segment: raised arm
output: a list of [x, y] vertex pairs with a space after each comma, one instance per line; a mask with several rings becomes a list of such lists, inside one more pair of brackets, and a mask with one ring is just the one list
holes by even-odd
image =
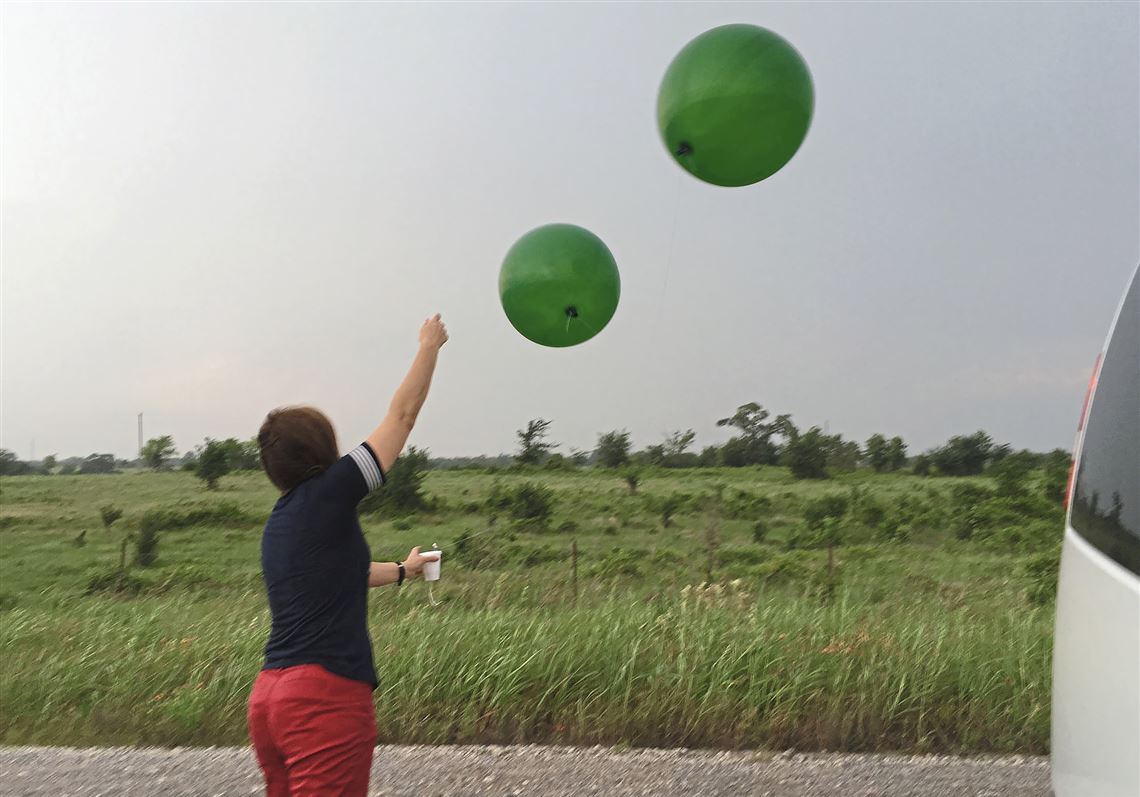
[[384, 471], [388, 471], [404, 447], [428, 394], [438, 357], [439, 349], [448, 341], [448, 335], [439, 313], [424, 322], [419, 333], [419, 350], [405, 378], [393, 396], [386, 416], [366, 440], [377, 456]]

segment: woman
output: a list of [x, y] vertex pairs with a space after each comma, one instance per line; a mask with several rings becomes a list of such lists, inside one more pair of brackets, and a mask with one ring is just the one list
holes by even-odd
[[367, 588], [399, 583], [418, 574], [428, 559], [414, 547], [403, 562], [373, 562], [357, 516], [357, 505], [369, 491], [381, 488], [389, 468], [402, 450], [427, 396], [440, 349], [449, 338], [438, 314], [424, 322], [419, 335], [419, 350], [407, 375], [392, 399], [387, 415], [364, 442], [339, 459], [334, 429], [322, 412], [310, 407], [282, 408], [269, 413], [258, 435], [262, 465], [270, 480], [282, 492], [265, 526], [260, 555], [272, 619], [263, 668], [254, 685], [247, 708], [250, 734], [270, 797], [366, 795], [376, 732], [372, 695], [377, 683], [367, 622]]

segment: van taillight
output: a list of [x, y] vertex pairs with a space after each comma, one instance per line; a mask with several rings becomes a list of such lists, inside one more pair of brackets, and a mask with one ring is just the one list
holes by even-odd
[[1064, 505], [1067, 510], [1071, 501], [1075, 478], [1077, 461], [1076, 461], [1091, 399], [1096, 385], [1103, 356], [1103, 352], [1097, 356], [1088, 385], [1079, 420], [1077, 434], [1073, 449], [1073, 454], [1070, 465], [1065, 493]]

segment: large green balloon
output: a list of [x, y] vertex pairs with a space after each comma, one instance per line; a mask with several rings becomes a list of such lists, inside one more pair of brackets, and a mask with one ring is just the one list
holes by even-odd
[[731, 24], [709, 30], [688, 43], [669, 65], [659, 90], [657, 109], [659, 130], [671, 155], [685, 169], [703, 181], [722, 186], [744, 186], [763, 180], [782, 168], [795, 154], [805, 137], [811, 120], [814, 101], [812, 79], [803, 58], [785, 39], [767, 29], [747, 24]]
[[603, 241], [586, 229], [570, 224], [550, 224], [531, 230], [513, 245], [504, 259], [499, 276], [499, 290], [504, 311], [515, 329], [533, 342], [552, 347], [572, 346], [588, 340], [603, 329], [616, 311], [620, 294], [620, 279], [615, 260]]

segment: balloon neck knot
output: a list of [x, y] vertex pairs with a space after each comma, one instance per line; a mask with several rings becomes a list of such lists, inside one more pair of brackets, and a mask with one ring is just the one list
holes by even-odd
[[568, 318], [578, 318], [578, 309], [574, 306], [569, 306], [565, 309], [565, 313]]
[[687, 141], [683, 141], [679, 143], [679, 144], [675, 154], [678, 156], [684, 156], [692, 153], [693, 149], [691, 145]]

